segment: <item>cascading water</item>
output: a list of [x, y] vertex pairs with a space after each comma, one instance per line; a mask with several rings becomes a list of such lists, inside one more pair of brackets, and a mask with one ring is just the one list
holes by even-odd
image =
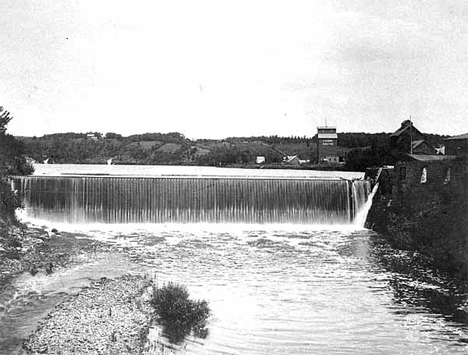
[[376, 183], [374, 186], [365, 203], [360, 209], [356, 215], [354, 221], [354, 225], [359, 228], [364, 228], [369, 210], [371, 209], [374, 197], [377, 192], [380, 183]]
[[369, 188], [368, 181], [353, 181], [334, 179], [234, 177], [194, 177], [188, 176], [166, 177], [78, 176], [32, 176], [19, 178], [17, 182], [25, 203], [26, 217], [57, 222], [80, 223], [266, 223], [329, 224], [350, 224], [356, 213], [366, 201]]

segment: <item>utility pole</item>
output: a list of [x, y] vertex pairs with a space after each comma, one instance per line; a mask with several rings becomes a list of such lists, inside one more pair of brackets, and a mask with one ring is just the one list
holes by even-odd
[[413, 154], [413, 145], [412, 128], [412, 124], [411, 115], [409, 116], [410, 126], [410, 154]]

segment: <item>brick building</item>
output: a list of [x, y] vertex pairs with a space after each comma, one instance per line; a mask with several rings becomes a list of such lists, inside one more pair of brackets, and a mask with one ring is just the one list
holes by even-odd
[[451, 155], [422, 155], [408, 154], [405, 158], [398, 161], [395, 165], [394, 177], [395, 181], [394, 186], [396, 189], [395, 193], [400, 194], [408, 192], [416, 192], [422, 189], [427, 191], [435, 187], [459, 185], [463, 184], [463, 175], [467, 167], [455, 156]]

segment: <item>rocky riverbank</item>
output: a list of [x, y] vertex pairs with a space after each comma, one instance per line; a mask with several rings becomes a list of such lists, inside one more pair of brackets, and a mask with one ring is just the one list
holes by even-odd
[[32, 226], [28, 227], [24, 226], [14, 226], [3, 229], [0, 238], [0, 285], [4, 284], [14, 277], [23, 272], [28, 272], [34, 275], [41, 273], [51, 274], [57, 270], [65, 267], [73, 263], [77, 262], [81, 255], [108, 251], [112, 248], [106, 244], [97, 242], [76, 233], [66, 233]]
[[418, 251], [430, 258], [434, 267], [447, 272], [462, 280], [468, 280], [468, 203], [462, 193], [458, 194], [449, 193], [442, 191], [432, 190], [425, 194], [420, 194], [409, 192], [404, 197], [377, 196], [369, 213], [366, 226], [384, 235], [394, 248]]
[[[101, 278], [58, 305], [50, 311], [33, 333], [25, 342], [23, 347], [28, 354], [141, 354], [153, 313], [146, 301], [153, 281], [142, 276], [115, 276], [123, 273], [119, 270], [112, 274], [115, 279]], [[95, 241], [83, 235], [52, 230], [31, 226], [9, 227], [8, 233], [2, 233], [0, 240], [0, 286], [2, 290], [14, 289], [18, 280], [33, 280], [38, 279], [40, 284], [50, 277], [52, 283], [57, 277], [63, 281], [64, 275], [72, 275], [74, 271], [93, 264], [106, 266], [106, 261], [118, 258], [119, 252], [111, 245]], [[9, 303], [8, 292], [2, 295], [6, 303], [4, 308], [0, 303], [0, 310], [7, 312], [6, 308]]]
[[105, 278], [93, 283], [86, 289], [70, 300], [61, 304], [51, 311], [44, 321], [25, 343], [24, 348], [31, 354], [142, 354], [147, 333], [151, 323], [152, 313], [148, 302], [152, 288], [152, 280], [141, 276], [132, 276], [126, 275], [114, 280]]

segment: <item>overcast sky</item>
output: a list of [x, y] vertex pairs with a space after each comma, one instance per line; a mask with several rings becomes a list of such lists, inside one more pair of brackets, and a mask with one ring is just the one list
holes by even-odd
[[180, 132], [190, 138], [218, 138], [255, 135], [312, 136], [319, 124], [336, 125], [339, 132], [392, 132], [411, 115], [416, 126], [423, 132], [455, 135], [468, 132], [468, 6], [462, 0], [418, 0], [386, 1], [353, 0], [319, 1], [191, 0], [143, 1], [1, 0], [0, 6], [0, 103], [15, 116], [9, 127], [10, 134], [31, 136], [59, 132], [116, 132], [125, 135], [148, 132]]

